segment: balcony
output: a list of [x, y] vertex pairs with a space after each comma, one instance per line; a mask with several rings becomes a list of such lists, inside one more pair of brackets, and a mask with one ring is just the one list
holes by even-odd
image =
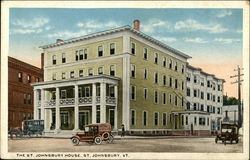
[[[93, 102], [93, 98], [91, 97], [79, 97], [78, 101], [78, 105], [81, 106], [88, 106], [92, 104]], [[59, 106], [73, 106], [75, 103], [75, 98], [68, 98], [64, 99], [59, 99]], [[106, 104], [106, 105], [110, 105], [112, 106], [116, 105], [116, 98], [114, 97], [106, 96], [105, 100]], [[54, 107], [56, 106], [56, 102], [54, 98], [53, 100], [47, 101], [45, 101], [45, 107]], [[98, 96], [97, 96], [95, 101], [96, 103], [96, 105], [100, 105], [101, 102], [101, 98]], [[38, 105], [40, 108], [41, 104], [41, 101], [38, 101]]]

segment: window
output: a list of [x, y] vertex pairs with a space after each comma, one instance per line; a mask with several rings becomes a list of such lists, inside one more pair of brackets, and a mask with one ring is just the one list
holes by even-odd
[[169, 116], [169, 120], [171, 124], [172, 122], [172, 114], [170, 113]]
[[217, 102], [220, 102], [220, 96], [217, 97]]
[[74, 78], [74, 71], [71, 71], [70, 74], [70, 78]]
[[62, 72], [62, 79], [63, 79], [67, 78], [65, 76], [65, 72]]
[[166, 67], [166, 61], [167, 61], [166, 57], [163, 57], [163, 67]]
[[79, 50], [79, 60], [83, 60], [83, 50]]
[[210, 106], [207, 106], [207, 112], [210, 112]]
[[213, 105], [213, 113], [215, 113], [215, 107]]
[[148, 60], [148, 49], [146, 48], [144, 48], [144, 59], [147, 60]]
[[184, 116], [186, 117], [185, 123], [186, 121], [186, 125], [188, 125], [188, 116]]
[[167, 114], [165, 113], [163, 113], [162, 118], [162, 122], [163, 126], [166, 126], [167, 124]]
[[146, 126], [147, 126], [147, 112], [145, 111], [143, 111], [143, 125]]
[[89, 76], [93, 76], [93, 69], [91, 68], [89, 69], [88, 70], [88, 74]]
[[66, 90], [61, 90], [61, 99], [66, 99], [67, 98], [67, 94]]
[[197, 110], [197, 103], [194, 103], [194, 105], [193, 109], [196, 110]]
[[88, 57], [87, 49], [84, 49], [84, 59], [87, 59]]
[[177, 107], [178, 103], [178, 98], [175, 94], [175, 104]]
[[75, 60], [78, 61], [78, 49], [75, 53]]
[[197, 97], [197, 91], [198, 90], [194, 89], [194, 97]]
[[144, 79], [147, 79], [147, 74], [148, 76], [147, 71], [148, 73], [147, 69], [144, 69]]
[[215, 102], [215, 95], [213, 95], [213, 102]]
[[210, 100], [210, 93], [207, 93], [207, 100]]
[[27, 114], [23, 113], [23, 120], [26, 120], [26, 115]]
[[186, 79], [189, 83], [191, 80], [191, 75], [188, 73], [186, 77]]
[[187, 110], [190, 110], [190, 102], [187, 102], [186, 107]]
[[83, 70], [79, 70], [79, 77], [83, 77]]
[[169, 94], [169, 103], [172, 104], [172, 96], [173, 95]]
[[110, 74], [111, 76], [115, 76], [115, 67], [116, 66], [112, 65], [110, 67]]
[[131, 110], [131, 125], [135, 125], [136, 117], [136, 111], [135, 110]]
[[170, 77], [169, 80], [169, 87], [172, 87], [172, 77]]
[[217, 108], [217, 114], [220, 114], [220, 108]]
[[28, 120], [32, 119], [31, 118], [31, 114], [29, 112], [28, 114]]
[[182, 115], [181, 118], [181, 123], [183, 127], [184, 125], [184, 115]]
[[98, 46], [98, 55], [99, 57], [103, 56], [103, 46], [101, 45], [102, 46]]
[[145, 88], [143, 90], [143, 95], [144, 99], [148, 99], [148, 90], [149, 89]]
[[181, 73], [184, 74], [184, 73], [185, 68], [183, 64], [182, 66]]
[[204, 99], [204, 92], [201, 91], [201, 99]]
[[154, 91], [154, 103], [157, 104], [158, 102], [158, 92], [156, 91]]
[[194, 83], [197, 83], [197, 76], [194, 76]]
[[183, 91], [184, 89], [184, 82], [182, 80], [181, 87]]
[[178, 79], [175, 79], [175, 89], [178, 89]]
[[181, 105], [184, 106], [184, 99], [185, 98], [181, 97]]
[[173, 60], [169, 59], [169, 69], [172, 69], [172, 61]]
[[131, 77], [135, 78], [136, 76], [136, 66], [132, 64], [131, 65]]
[[166, 86], [166, 75], [163, 75], [163, 86]]
[[201, 78], [201, 86], [204, 86], [204, 78]]
[[115, 93], [114, 88], [115, 90], [114, 86], [109, 86], [109, 96], [111, 97], [115, 97]]
[[135, 55], [135, 52], [136, 48], [135, 43], [131, 43], [131, 54]]
[[204, 105], [202, 103], [201, 106], [200, 110], [203, 111], [204, 111]]
[[207, 124], [209, 127], [209, 122], [210, 122], [209, 118], [207, 118]]
[[56, 55], [53, 55], [52, 58], [52, 63], [53, 65], [56, 64]]
[[99, 67], [98, 70], [98, 74], [101, 75], [103, 74], [103, 67]]
[[99, 96], [100, 96], [100, 86], [97, 86], [97, 88], [96, 95]]
[[91, 93], [90, 92], [90, 87], [84, 87], [84, 92], [83, 96], [86, 97], [90, 97]]
[[162, 103], [165, 104], [166, 104], [166, 95], [165, 91], [162, 95]]
[[220, 90], [221, 92], [221, 86], [219, 84], [217, 87], [219, 92]]
[[40, 82], [40, 78], [38, 77], [36, 77], [36, 82]]
[[194, 125], [197, 125], [197, 119], [198, 118], [194, 117]]
[[131, 100], [136, 100], [136, 86], [133, 86], [132, 84], [131, 89]]
[[207, 81], [207, 87], [210, 87], [210, 81]]
[[52, 80], [56, 80], [56, 73], [53, 73], [52, 78]]
[[31, 95], [29, 93], [27, 96], [27, 100], [28, 104], [31, 104]]
[[158, 124], [159, 117], [159, 113], [157, 112], [155, 112], [154, 115], [154, 125], [157, 126]]
[[66, 63], [66, 58], [65, 53], [62, 53], [62, 63]]
[[154, 73], [154, 83], [156, 83], [157, 85], [158, 81], [158, 73], [156, 73], [158, 72]]
[[28, 83], [31, 83], [31, 76], [29, 75], [27, 75], [27, 79]]
[[27, 96], [25, 93], [23, 99], [24, 100], [24, 104], [26, 104]]
[[96, 117], [96, 123], [100, 123], [100, 110], [97, 110]]
[[205, 124], [205, 118], [201, 117], [199, 117], [199, 125], [200, 125], [204, 126]]
[[18, 75], [18, 81], [20, 82], [24, 81], [22, 79], [22, 72], [19, 72]]
[[65, 111], [60, 113], [61, 122], [61, 126], [63, 126], [67, 127], [69, 124], [69, 112], [66, 111], [65, 113]]
[[178, 66], [176, 61], [175, 63], [175, 71], [179, 70], [178, 69]]
[[158, 53], [155, 53], [154, 62], [156, 64], [158, 64]]
[[116, 54], [115, 53], [115, 43], [111, 43], [110, 46], [110, 55]]
[[187, 96], [190, 96], [190, 88], [187, 88]]

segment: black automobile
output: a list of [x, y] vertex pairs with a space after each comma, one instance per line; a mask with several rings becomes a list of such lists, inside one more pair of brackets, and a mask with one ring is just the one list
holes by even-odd
[[221, 133], [217, 135], [215, 139], [215, 143], [217, 143], [220, 139], [222, 142], [222, 143], [226, 144], [227, 140], [228, 141], [232, 144], [234, 140], [236, 144], [237, 143], [239, 142], [238, 126], [239, 125], [234, 124], [224, 123], [226, 124], [222, 124], [221, 127]]
[[22, 122], [22, 131], [23, 135], [28, 135], [30, 136], [34, 134], [38, 134], [42, 135], [42, 134], [44, 130], [44, 120], [26, 120]]

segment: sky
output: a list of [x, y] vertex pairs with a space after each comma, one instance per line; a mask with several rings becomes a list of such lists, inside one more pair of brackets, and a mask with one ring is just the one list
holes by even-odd
[[192, 57], [188, 61], [192, 66], [201, 68], [206, 72], [217, 75], [216, 77], [225, 79], [224, 90], [224, 94], [237, 97], [237, 88], [236, 84], [230, 84], [236, 80], [228, 78], [237, 73], [233, 71], [238, 65], [242, 67], [242, 54], [243, 50], [242, 41], [242, 26], [243, 24], [242, 9], [192, 9], [150, 8], [145, 9], [141, 8], [93, 8], [89, 9], [81, 8], [77, 9], [61, 8], [11, 8], [9, 22], [9, 56], [19, 59], [36, 66], [40, 67], [40, 55], [43, 51], [38, 46], [54, 43], [58, 38], [65, 40], [97, 32], [128, 25], [133, 26], [134, 19], [139, 19], [141, 23], [141, 32], [153, 37], [170, 46]]

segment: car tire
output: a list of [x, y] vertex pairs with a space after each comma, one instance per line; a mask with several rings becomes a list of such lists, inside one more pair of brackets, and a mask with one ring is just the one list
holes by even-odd
[[110, 133], [108, 132], [104, 132], [102, 135], [102, 139], [104, 140], [108, 140], [110, 136]]
[[239, 139], [236, 139], [236, 145], [239, 141]]
[[108, 143], [112, 143], [114, 139], [113, 135], [110, 135], [109, 139], [107, 141]]
[[79, 144], [79, 139], [75, 137], [71, 139], [73, 145], [76, 146]]
[[102, 142], [102, 137], [98, 136], [99, 137], [95, 137], [94, 142], [95, 144], [100, 145]]

